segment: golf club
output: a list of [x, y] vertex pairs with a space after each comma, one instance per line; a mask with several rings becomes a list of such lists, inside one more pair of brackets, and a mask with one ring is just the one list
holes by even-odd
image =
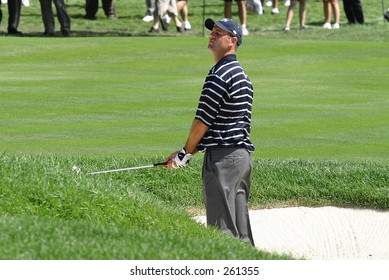
[[134, 170], [138, 169], [151, 168], [157, 166], [162, 166], [167, 164], [167, 162], [161, 162], [159, 163], [150, 164], [148, 165], [138, 166], [123, 168], [109, 170], [105, 170], [101, 171], [91, 172], [87, 173], [88, 175], [99, 174], [109, 173], [123, 171]]

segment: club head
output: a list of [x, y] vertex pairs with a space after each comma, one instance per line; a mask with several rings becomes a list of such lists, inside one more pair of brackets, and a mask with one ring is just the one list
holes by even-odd
[[79, 167], [75, 166], [74, 166], [71, 168], [73, 169], [71, 170], [77, 174], [78, 174], [82, 171], [81, 170]]

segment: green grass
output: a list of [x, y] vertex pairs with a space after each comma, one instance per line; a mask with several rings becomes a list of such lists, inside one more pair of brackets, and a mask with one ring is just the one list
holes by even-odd
[[[0, 181], [0, 224], [3, 232], [0, 238], [1, 259], [283, 259], [287, 257], [257, 251], [235, 239], [226, 236], [213, 229], [207, 229], [191, 220], [190, 215], [202, 213], [202, 204], [200, 174], [201, 162], [197, 159], [187, 168], [169, 172], [158, 168], [102, 175], [85, 175], [86, 171], [121, 166], [146, 164], [148, 159], [131, 160], [116, 158], [66, 157], [26, 155], [22, 156], [12, 156], [5, 154], [1, 158]], [[388, 165], [373, 163], [356, 164], [350, 163], [322, 162], [318, 163], [292, 160], [256, 160], [255, 163], [251, 204], [252, 208], [296, 205], [315, 206], [332, 205], [389, 210]], [[80, 166], [84, 173], [77, 174], [70, 171], [73, 164]]]
[[[3, 67], [0, 78], [2, 90], [0, 97], [2, 116], [1, 149], [13, 152], [71, 154], [85, 154], [149, 156], [155, 155], [164, 156], [183, 144], [195, 111], [204, 76], [212, 63], [203, 38], [182, 38], [177, 44], [169, 38], [104, 38], [71, 38], [67, 40], [56, 39], [47, 41], [43, 47], [40, 38], [20, 38], [7, 40], [0, 48], [5, 50], [11, 48], [20, 55], [1, 54]], [[356, 160], [386, 160], [389, 147], [388, 112], [388, 97], [386, 93], [389, 82], [386, 78], [387, 70], [386, 42], [342, 42], [290, 41], [270, 39], [262, 43], [261, 53], [257, 55], [256, 38], [252, 38], [246, 47], [240, 50], [240, 58], [255, 87], [252, 138], [257, 147], [254, 157], [269, 158], [290, 158]], [[161, 43], [158, 47], [150, 43], [156, 40]], [[187, 61], [194, 61], [193, 65], [187, 65]], [[324, 55], [322, 48], [329, 49]], [[190, 48], [190, 52], [181, 51]]]
[[[105, 20], [100, 9], [97, 21], [83, 21], [83, 2], [78, 0], [67, 1], [72, 20], [73, 37], [41, 38], [42, 26], [38, 2], [32, 2], [32, 7], [23, 9], [20, 26], [23, 38], [0, 36], [0, 224], [0, 259], [278, 259], [287, 257], [257, 251], [212, 229], [206, 229], [192, 220], [191, 215], [203, 212], [201, 188], [201, 155], [196, 155], [188, 168], [169, 171], [158, 168], [99, 176], [76, 175], [70, 170], [74, 164], [85, 172], [159, 162], [183, 145], [192, 121], [204, 78], [213, 62], [202, 33], [202, 3], [190, 2], [192, 31], [179, 35], [172, 31], [156, 36], [147, 33], [150, 24], [141, 22], [144, 11], [144, 2], [117, 2], [118, 21]], [[305, 31], [280, 32], [284, 21], [284, 15], [249, 16], [250, 37], [245, 37], [237, 56], [253, 82], [255, 90], [251, 137], [256, 146], [251, 207], [256, 208], [283, 206], [332, 206], [389, 210], [388, 158], [389, 144], [388, 54], [389, 24], [383, 22], [379, 5], [372, 0], [364, 0], [364, 7], [367, 24], [363, 26], [347, 26], [342, 17], [342, 29], [335, 31], [322, 30], [322, 5], [320, 0], [308, 3], [308, 24], [312, 29]], [[221, 17], [222, 6], [221, 2], [207, 3], [206, 16]], [[5, 29], [4, 19], [0, 29], [0, 35]], [[2, 9], [7, 19], [7, 12], [3, 4]]]
[[[24, 156], [18, 157], [3, 155], [1, 159], [0, 194], [0, 223], [2, 230], [0, 241], [1, 254], [0, 259], [216, 259], [275, 259], [288, 257], [258, 252], [250, 246], [244, 244], [234, 238], [228, 237], [214, 229], [207, 229], [193, 221], [177, 200], [172, 205], [169, 200], [152, 190], [158, 182], [160, 193], [164, 187], [159, 177], [169, 177], [166, 172], [156, 169], [156, 176], [146, 171], [134, 172], [133, 177], [123, 176], [123, 173], [116, 176], [97, 176], [77, 175], [68, 168], [76, 159], [57, 157]], [[182, 174], [172, 174], [178, 180], [169, 179], [178, 184], [184, 181], [188, 183], [195, 180], [193, 175], [189, 178]], [[101, 164], [101, 160], [80, 158], [85, 165], [94, 165]], [[176, 188], [175, 193], [181, 193], [186, 201], [189, 197], [185, 191]], [[192, 184], [191, 191], [197, 193], [201, 190]], [[125, 164], [117, 159], [116, 164]], [[131, 162], [130, 164], [138, 164], [141, 162]], [[167, 192], [172, 192], [172, 186]]]

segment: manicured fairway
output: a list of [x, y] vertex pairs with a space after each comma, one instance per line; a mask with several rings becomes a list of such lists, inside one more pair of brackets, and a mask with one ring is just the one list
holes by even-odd
[[[134, 156], [164, 156], [171, 151], [182, 146], [194, 115], [203, 80], [213, 62], [206, 48], [206, 38], [182, 38], [178, 41], [173, 38], [78, 38], [45, 40], [37, 38], [10, 38], [1, 45], [2, 68], [0, 72], [1, 87], [0, 104], [2, 128], [0, 150], [11, 152], [33, 153]], [[253, 117], [252, 140], [257, 145], [256, 158], [289, 158], [371, 160], [386, 161], [389, 148], [388, 109], [387, 44], [382, 42], [332, 42], [273, 40], [249, 38], [238, 54], [255, 87]], [[255, 47], [260, 44], [260, 53]]]

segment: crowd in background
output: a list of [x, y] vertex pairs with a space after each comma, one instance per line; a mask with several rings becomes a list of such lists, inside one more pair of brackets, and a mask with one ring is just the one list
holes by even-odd
[[[177, 32], [184, 32], [192, 29], [189, 19], [189, 9], [187, 0], [145, 0], [145, 14], [143, 21], [153, 23], [149, 32], [156, 33], [160, 33], [160, 27], [167, 32], [170, 23], [174, 23]], [[232, 11], [233, 1], [237, 4], [239, 22], [244, 36], [250, 35], [247, 26], [247, 10], [252, 9], [253, 5], [257, 6], [257, 13], [263, 14], [266, 7], [270, 7], [270, 13], [273, 15], [279, 14], [279, 0], [224, 0], [224, 17], [228, 18], [232, 18]], [[60, 25], [62, 36], [70, 36], [70, 18], [66, 10], [66, 5], [64, 0], [39, 0], [40, 4], [45, 36], [53, 36], [55, 26], [52, 5], [54, 3]], [[1, 3], [8, 5], [8, 24], [7, 31], [9, 35], [20, 35], [21, 33], [18, 29], [21, 7], [23, 5], [28, 7], [30, 5], [29, 0], [1, 0], [0, 5], [0, 24], [2, 19]], [[298, 4], [299, 25], [300, 31], [308, 28], [305, 23], [306, 13], [306, 0], [285, 0], [283, 5], [288, 7], [285, 22], [284, 31], [290, 31], [295, 8]], [[341, 12], [338, 0], [323, 0], [324, 22], [322, 27], [325, 29], [339, 29]], [[365, 22], [361, 0], [343, 0], [343, 9], [349, 24], [364, 24]], [[99, 5], [99, 0], [85, 0], [85, 14], [83, 18], [87, 20], [97, 20], [96, 15]], [[102, 8], [107, 18], [112, 19], [116, 19], [115, 5], [114, 0], [101, 0]], [[389, 22], [389, 9], [384, 14], [384, 18]]]

